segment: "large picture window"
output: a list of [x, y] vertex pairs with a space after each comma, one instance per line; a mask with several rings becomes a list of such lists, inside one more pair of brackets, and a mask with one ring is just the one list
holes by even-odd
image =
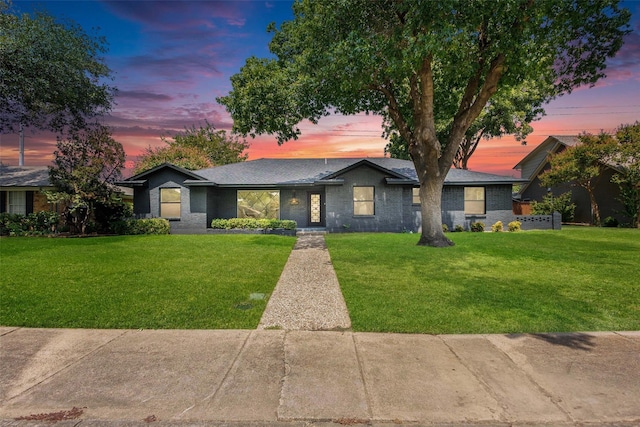
[[181, 192], [180, 188], [160, 188], [160, 216], [163, 218], [172, 219], [176, 219], [180, 218], [181, 214]]
[[237, 190], [237, 218], [280, 219], [280, 190]]
[[485, 208], [485, 187], [464, 187], [464, 210], [466, 215], [483, 215], [486, 213]]
[[370, 216], [375, 214], [374, 205], [374, 186], [354, 186], [353, 189], [353, 207], [355, 216]]

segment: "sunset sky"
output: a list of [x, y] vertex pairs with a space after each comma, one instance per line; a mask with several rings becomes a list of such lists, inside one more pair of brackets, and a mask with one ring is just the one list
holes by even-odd
[[[106, 1], [14, 1], [14, 9], [24, 12], [43, 10], [61, 19], [68, 18], [79, 24], [89, 33], [105, 36], [110, 46], [105, 59], [114, 74], [113, 85], [119, 89], [116, 104], [106, 121], [112, 128], [114, 138], [125, 146], [129, 167], [145, 147], [159, 145], [161, 135], [171, 135], [187, 126], [202, 124], [207, 120], [219, 129], [231, 129], [232, 122], [224, 108], [216, 103], [215, 98], [227, 94], [231, 88], [230, 76], [237, 73], [248, 56], [267, 57], [270, 36], [265, 29], [270, 22], [280, 23], [293, 18], [290, 1]], [[535, 130], [524, 146], [510, 137], [483, 142], [468, 164], [471, 169], [491, 173], [519, 176], [512, 168], [525, 155], [549, 135], [574, 135], [584, 131], [595, 133], [614, 130], [618, 125], [640, 120], [640, 1], [627, 1], [622, 4], [631, 10], [633, 32], [626, 37], [624, 48], [609, 63], [606, 77], [593, 88], [579, 88], [571, 94], [553, 101], [546, 107], [547, 115], [533, 125]], [[249, 160], [267, 157], [382, 157], [386, 142], [381, 136], [380, 117], [361, 115], [352, 116], [332, 116], [322, 119], [318, 125], [302, 124], [302, 138], [278, 146], [274, 137], [266, 135], [250, 140]], [[46, 165], [52, 161], [56, 137], [27, 131], [25, 139], [25, 166]], [[0, 135], [0, 160], [5, 164], [18, 165], [18, 135]]]

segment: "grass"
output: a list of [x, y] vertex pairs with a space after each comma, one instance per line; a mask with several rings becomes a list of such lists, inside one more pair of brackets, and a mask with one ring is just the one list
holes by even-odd
[[[295, 239], [281, 236], [229, 235], [173, 235], [169, 236], [133, 236], [61, 239], [35, 238], [0, 238], [0, 325], [33, 327], [183, 329], [255, 328], [285, 264]], [[266, 294], [265, 300], [250, 300], [251, 293]]]
[[350, 314], [354, 331], [366, 331], [445, 334], [450, 333], [482, 333], [553, 332], [613, 330], [640, 330], [640, 229], [565, 228], [561, 231], [532, 231], [516, 233], [453, 233], [447, 234], [457, 245], [449, 248], [416, 247], [418, 236], [409, 234], [334, 234], [325, 236]]

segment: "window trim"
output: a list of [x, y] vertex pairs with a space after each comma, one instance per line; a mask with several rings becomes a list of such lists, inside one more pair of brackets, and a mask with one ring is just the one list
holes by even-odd
[[[465, 216], [486, 216], [486, 194], [487, 194], [485, 186], [465, 186], [463, 190], [464, 194], [463, 195], [464, 205], [463, 207]], [[467, 199], [467, 188], [472, 189], [482, 189], [482, 193], [483, 199]], [[467, 202], [479, 202], [482, 201], [482, 212], [468, 212], [467, 207]]]
[[[180, 220], [182, 213], [182, 187], [160, 187], [159, 190], [159, 197], [160, 201], [159, 206], [159, 217], [169, 220]], [[177, 216], [163, 216], [163, 205], [167, 204], [172, 205], [178, 205], [180, 214]], [[177, 190], [180, 197], [179, 201], [163, 201], [163, 190]]]
[[[361, 185], [357, 185], [359, 186], [354, 185], [352, 189], [353, 209], [353, 217], [370, 217], [375, 216], [375, 186], [367, 185], [369, 186]], [[369, 188], [372, 190], [371, 195], [371, 199], [360, 200], [356, 200], [355, 195], [356, 188]], [[356, 203], [362, 203], [371, 204], [371, 208], [372, 214], [356, 214]]]

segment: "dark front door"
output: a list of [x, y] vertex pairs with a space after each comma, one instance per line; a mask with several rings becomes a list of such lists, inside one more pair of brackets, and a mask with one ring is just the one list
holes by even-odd
[[309, 226], [314, 227], [323, 227], [325, 224], [324, 215], [325, 217], [324, 202], [324, 197], [322, 193], [312, 192], [308, 194], [309, 218]]

